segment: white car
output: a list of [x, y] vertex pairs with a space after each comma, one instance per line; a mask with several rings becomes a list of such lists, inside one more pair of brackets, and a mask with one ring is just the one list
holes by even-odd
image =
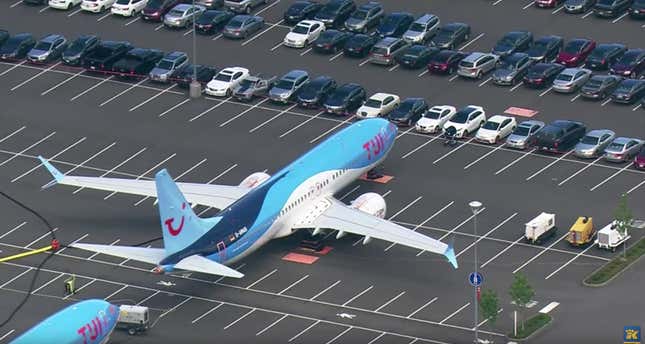
[[457, 110], [454, 106], [444, 105], [439, 106], [434, 106], [427, 111], [417, 122], [415, 126], [415, 131], [422, 133], [436, 133], [442, 131], [445, 123], [449, 120], [456, 114]]
[[149, 0], [116, 0], [115, 4], [112, 5], [111, 10], [112, 14], [130, 17], [134, 16], [136, 14], [140, 13], [147, 4]]
[[517, 126], [517, 123], [514, 117], [499, 115], [494, 115], [478, 130], [475, 139], [480, 142], [493, 144], [496, 143], [510, 135], [514, 131]]
[[232, 90], [236, 87], [245, 79], [249, 76], [250, 72], [248, 69], [240, 67], [229, 67], [222, 70], [217, 74], [213, 78], [206, 86], [205, 91], [206, 94], [214, 96], [231, 96]]
[[77, 5], [81, 4], [82, 0], [49, 0], [48, 2], [48, 6], [55, 9], [66, 10], [68, 10]]
[[325, 29], [325, 24], [319, 21], [309, 20], [303, 20], [298, 23], [284, 38], [283, 43], [286, 46], [296, 48], [302, 48], [306, 46], [310, 43], [317, 39], [320, 35]]
[[361, 107], [357, 109], [356, 116], [360, 118], [371, 118], [385, 116], [398, 106], [400, 102], [400, 97], [396, 95], [392, 94], [384, 93], [377, 93], [368, 98], [367, 100]]
[[102, 12], [109, 8], [114, 4], [116, 0], [83, 0], [81, 4], [81, 9], [85, 11], [91, 12], [98, 13]]
[[448, 127], [454, 127], [456, 130], [455, 138], [462, 138], [476, 132], [486, 121], [485, 111], [481, 106], [469, 105], [459, 110], [450, 120], [447, 120], [443, 127], [445, 131]]

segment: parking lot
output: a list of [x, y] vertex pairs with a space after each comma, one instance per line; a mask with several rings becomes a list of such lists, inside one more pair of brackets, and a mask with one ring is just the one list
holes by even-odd
[[[482, 324], [483, 334], [502, 344], [512, 328], [512, 310], [507, 291], [514, 273], [525, 273], [536, 291], [534, 311], [554, 301], [560, 304], [553, 314], [558, 321], [536, 338], [536, 342], [612, 342], [625, 325], [642, 322], [642, 301], [615, 295], [637, 295], [642, 263], [604, 289], [590, 290], [581, 286], [582, 278], [617, 254], [592, 247], [572, 248], [563, 237], [578, 216], [590, 215], [599, 229], [610, 221], [619, 195], [627, 193], [635, 218], [645, 219], [645, 173], [625, 164], [606, 163], [602, 159], [580, 160], [570, 152], [554, 155], [481, 144], [467, 138], [454, 147], [444, 146], [442, 138], [403, 129], [383, 169], [395, 178], [386, 184], [358, 181], [336, 196], [347, 202], [370, 190], [385, 195], [390, 220], [443, 241], [454, 240], [461, 269], [453, 270], [441, 257], [377, 241], [363, 246], [357, 236], [325, 240], [334, 249], [311, 266], [281, 260], [287, 253], [296, 251], [304, 233], [274, 241], [234, 267], [246, 275], [243, 279], [218, 278], [196, 273], [159, 276], [149, 273], [153, 266], [66, 248], [44, 266], [35, 284], [34, 296], [14, 319], [0, 330], [0, 343], [10, 340], [70, 300], [97, 297], [119, 304], [139, 304], [151, 307], [153, 324], [148, 334], [132, 338], [121, 332], [114, 333], [113, 342], [157, 342], [352, 343], [464, 343], [473, 341], [473, 295], [466, 279], [472, 268], [475, 242], [485, 287], [497, 290], [503, 306], [495, 329]], [[145, 79], [127, 81], [55, 65], [42, 66], [6, 62], [0, 64], [3, 109], [0, 115], [0, 172], [5, 191], [41, 212], [57, 228], [56, 235], [64, 243], [78, 242], [131, 245], [159, 237], [159, 223], [153, 199], [59, 186], [41, 191], [51, 178], [35, 159], [41, 154], [67, 174], [149, 179], [161, 168], [167, 168], [176, 180], [235, 185], [255, 170], [271, 174], [353, 119], [259, 99], [249, 103], [206, 97], [190, 100], [185, 91], [172, 84], [158, 84]], [[296, 67], [335, 77], [340, 82], [358, 81], [371, 92], [388, 91], [405, 96], [423, 96], [432, 104], [481, 105], [492, 115], [513, 106], [537, 110], [535, 118], [546, 122], [562, 118], [581, 120], [590, 128], [611, 128], [621, 135], [645, 138], [645, 116], [638, 106], [621, 106], [522, 88], [500, 88], [485, 80], [472, 82], [450, 77], [438, 77], [398, 68], [381, 68], [339, 55], [324, 56], [279, 45], [288, 28], [279, 21], [289, 2], [281, 0], [255, 10], [267, 19], [266, 29], [242, 42], [217, 37], [198, 37], [198, 59], [221, 68], [235, 64], [278, 75]], [[603, 42], [619, 42], [642, 47], [643, 24], [630, 19], [608, 20], [528, 7], [529, 2], [499, 1], [463, 4], [435, 1], [430, 9], [418, 2], [384, 3], [388, 10], [404, 9], [414, 13], [434, 12], [444, 21], [470, 22], [474, 31], [463, 50], [489, 50], [499, 36], [515, 28], [526, 28], [538, 35], [588, 36]], [[12, 32], [27, 31], [40, 35], [56, 31], [71, 37], [94, 31], [105, 38], [127, 40], [138, 46], [190, 52], [190, 34], [137, 20], [29, 7], [16, 3], [0, 11], [5, 28]], [[47, 245], [50, 238], [39, 220], [3, 199], [0, 247], [3, 256]], [[8, 310], [25, 294], [41, 256], [0, 265], [0, 298]], [[522, 240], [524, 224], [542, 211], [555, 213], [559, 231], [553, 239], [538, 247]], [[475, 235], [468, 201], [479, 199], [484, 203]], [[67, 298], [61, 283], [74, 273], [80, 293]], [[202, 216], [212, 215], [216, 210], [201, 207], [195, 210]], [[642, 230], [634, 230], [631, 243], [643, 236]], [[586, 332], [570, 331], [585, 326]]]

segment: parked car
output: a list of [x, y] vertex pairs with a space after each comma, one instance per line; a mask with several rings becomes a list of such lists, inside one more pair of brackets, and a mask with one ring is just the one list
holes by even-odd
[[398, 126], [407, 126], [409, 127], [415, 125], [416, 123], [423, 115], [428, 109], [428, 105], [424, 98], [407, 98], [400, 103], [398, 107], [397, 107], [388, 114], [388, 120], [394, 123]]
[[514, 85], [521, 80], [528, 71], [533, 62], [526, 53], [514, 53], [502, 59], [500, 66], [495, 70], [492, 76], [492, 79], [495, 84], [502, 85]]
[[430, 14], [423, 14], [412, 23], [407, 31], [402, 36], [404, 40], [413, 44], [419, 43], [420, 44], [424, 44], [437, 34], [439, 30], [440, 20], [436, 15]]
[[645, 146], [643, 147], [642, 147], [640, 151], [636, 156], [634, 159], [634, 167], [637, 169], [641, 170], [645, 170]]
[[593, 8], [595, 16], [602, 17], [608, 17], [613, 18], [625, 13], [631, 4], [633, 0], [598, 0]]
[[81, 4], [81, 9], [85, 11], [96, 13], [100, 13], [103, 12], [111, 7], [115, 2], [115, 0], [83, 0]]
[[556, 120], [542, 128], [534, 137], [532, 145], [538, 149], [544, 151], [559, 153], [565, 152], [575, 146], [586, 133], [586, 129], [585, 125], [579, 122], [564, 120]]
[[131, 17], [142, 12], [145, 7], [146, 7], [148, 0], [117, 0], [111, 7], [111, 13], [115, 15], [119, 15], [127, 17]]
[[0, 46], [2, 46], [10, 37], [10, 35], [8, 31], [0, 29]]
[[300, 89], [296, 96], [296, 100], [299, 106], [306, 108], [316, 108], [322, 105], [327, 98], [337, 87], [336, 81], [330, 77], [326, 76], [320, 76], [311, 80]]
[[404, 32], [406, 32], [414, 20], [412, 14], [405, 12], [393, 12], [384, 17], [384, 18], [376, 30], [376, 34], [383, 38], [386, 37], [401, 37]]
[[47, 0], [23, 0], [22, 3], [28, 5], [42, 5], [47, 3]]
[[115, 62], [112, 66], [112, 71], [117, 75], [123, 77], [131, 77], [146, 76], [164, 56], [164, 54], [161, 50], [140, 48], [134, 48], [129, 51], [120, 59]]
[[544, 36], [539, 38], [535, 40], [531, 46], [526, 52], [533, 61], [540, 62], [551, 62], [555, 61], [558, 55], [562, 49], [564, 44], [564, 38], [557, 36], [550, 35], [552, 36]]
[[196, 79], [202, 87], [206, 85], [217, 73], [217, 69], [211, 66], [203, 65], [184, 64], [183, 66], [179, 68], [172, 74], [171, 79], [175, 81], [180, 88], [188, 89], [195, 75], [196, 75]]
[[544, 122], [533, 120], [529, 120], [520, 123], [512, 133], [508, 136], [506, 140], [505, 145], [510, 148], [520, 149], [523, 150], [529, 147], [534, 136], [545, 126]]
[[206, 84], [205, 93], [212, 96], [227, 97], [231, 96], [234, 88], [238, 86], [242, 81], [248, 77], [250, 73], [248, 69], [241, 67], [229, 67], [223, 69], [216, 74], [211, 81]]
[[283, 76], [269, 91], [269, 97], [273, 102], [287, 103], [309, 79], [309, 74], [303, 70], [292, 70]]
[[87, 54], [96, 48], [100, 44], [100, 39], [95, 35], [82, 35], [70, 43], [62, 53], [62, 60], [64, 64], [72, 66], [78, 66]]
[[149, 73], [149, 77], [152, 81], [165, 83], [169, 82], [172, 75], [176, 70], [180, 69], [184, 65], [188, 64], [188, 57], [186, 53], [178, 51], [174, 51], [165, 55], [155, 66]]
[[484, 125], [478, 130], [474, 139], [482, 143], [494, 144], [499, 142], [511, 134], [516, 129], [517, 125], [515, 118], [510, 116], [500, 115], [494, 115], [488, 119]]
[[227, 24], [229, 20], [233, 18], [234, 14], [233, 12], [220, 10], [207, 10], [200, 16], [199, 16], [195, 22], [195, 29], [197, 33], [206, 35], [215, 33], [223, 29], [223, 27]]
[[224, 0], [196, 0], [195, 3], [196, 4], [203, 6], [208, 10], [213, 9], [220, 8], [224, 6]]
[[576, 145], [574, 149], [574, 154], [580, 158], [595, 158], [603, 154], [605, 149], [612, 141], [615, 137], [615, 132], [607, 129], [598, 129], [596, 130], [592, 130], [585, 134], [580, 141]]
[[355, 10], [357, 5], [351, 0], [329, 0], [314, 17], [314, 19], [323, 22], [327, 28], [341, 28], [344, 23]]
[[623, 78], [618, 76], [612, 75], [593, 75], [583, 86], [580, 91], [581, 96], [590, 99], [604, 99], [611, 94], [623, 79]]
[[450, 127], [454, 127], [456, 131], [455, 138], [464, 138], [477, 131], [486, 121], [485, 111], [481, 106], [469, 105], [459, 110], [451, 119], [450, 119], [444, 124], [443, 129], [444, 131]]
[[357, 8], [344, 23], [344, 27], [349, 31], [360, 33], [366, 33], [373, 28], [379, 25], [384, 15], [384, 10], [382, 5], [377, 2], [369, 2], [362, 5]]
[[586, 39], [574, 39], [566, 43], [563, 49], [558, 55], [556, 62], [564, 65], [567, 67], [575, 67], [581, 65], [586, 59], [591, 52], [596, 47], [596, 42], [592, 40]]
[[442, 49], [448, 49], [453, 50], [463, 43], [469, 40], [471, 29], [469, 25], [462, 23], [455, 22], [444, 25], [440, 28], [438, 33], [434, 36], [430, 42], [430, 45]]
[[400, 55], [398, 55], [395, 59], [402, 67], [410, 69], [417, 69], [421, 68], [425, 66], [429, 63], [431, 57], [436, 54], [441, 50], [435, 47], [429, 47], [425, 45], [417, 44], [412, 46], [408, 46]]
[[376, 36], [372, 35], [362, 34], [355, 34], [350, 37], [343, 48], [343, 52], [345, 56], [354, 57], [364, 57], [368, 55], [372, 48], [379, 40]]
[[507, 56], [516, 52], [522, 52], [528, 49], [533, 41], [533, 36], [531, 32], [525, 31], [511, 31], [513, 32], [506, 33], [495, 45], [491, 51], [491, 53], [500, 56], [500, 57]]
[[319, 38], [320, 34], [325, 30], [325, 26], [322, 22], [311, 20], [303, 20], [293, 27], [283, 40], [283, 44], [286, 46], [296, 48], [301, 48], [305, 47]]
[[250, 14], [253, 8], [255, 8], [263, 4], [267, 4], [270, 0], [225, 0], [223, 5], [232, 11], [239, 13], [243, 13]]
[[415, 130], [418, 132], [431, 134], [443, 131], [443, 127], [445, 123], [449, 120], [456, 114], [457, 110], [454, 106], [446, 105], [440, 105], [438, 106], [434, 106], [425, 112], [415, 125]]
[[626, 46], [622, 44], [598, 44], [588, 57], [584, 65], [586, 69], [587, 68], [592, 70], [597, 71], [607, 70], [611, 64], [614, 64], [627, 50]]
[[470, 54], [464, 52], [451, 50], [441, 50], [440, 52], [432, 56], [428, 64], [428, 68], [429, 72], [433, 73], [442, 74], [452, 74], [457, 70], [459, 63]]
[[614, 90], [611, 95], [611, 98], [613, 102], [632, 104], [638, 101], [645, 96], [645, 80], [624, 79]]
[[367, 118], [384, 117], [388, 116], [390, 112], [400, 105], [400, 97], [397, 95], [385, 93], [375, 93], [367, 99], [363, 105], [356, 111], [356, 116], [360, 118]]
[[548, 85], [552, 85], [553, 82], [559, 73], [565, 68], [563, 65], [554, 63], [538, 63], [530, 67], [523, 79], [524, 85], [528, 87], [542, 88]]
[[370, 63], [384, 65], [391, 65], [395, 63], [396, 57], [402, 54], [409, 45], [408, 43], [403, 40], [399, 38], [391, 37], [386, 37], [373, 46], [370, 52]]
[[634, 0], [628, 11], [629, 11], [630, 16], [635, 19], [641, 19], [645, 18], [645, 0]]
[[553, 8], [564, 2], [564, 0], [535, 0], [534, 2], [535, 6], [543, 8]]
[[618, 137], [613, 140], [607, 147], [604, 151], [603, 158], [607, 161], [619, 163], [626, 162], [631, 160], [637, 156], [640, 151], [643, 147], [644, 142], [639, 139], [624, 137]]
[[147, 4], [144, 8], [141, 13], [141, 18], [148, 21], [162, 21], [166, 13], [167, 13], [173, 8], [181, 2], [181, 0], [148, 0]]
[[51, 8], [62, 10], [69, 10], [73, 7], [81, 4], [82, 0], [49, 0], [47, 4]]
[[191, 23], [204, 12], [206, 11], [206, 8], [200, 5], [193, 6], [189, 4], [180, 4], [176, 6], [165, 15], [163, 23], [166, 27], [171, 28], [186, 28], [193, 24]]
[[591, 9], [595, 4], [597, 0], [566, 0], [564, 4], [564, 12], [573, 14], [577, 13], [584, 13]]
[[36, 42], [32, 34], [28, 33], [19, 33], [12, 36], [4, 42], [0, 48], [0, 59], [5, 60], [11, 60], [13, 61], [25, 58], [26, 54], [35, 46]]
[[257, 97], [265, 96], [274, 85], [277, 77], [263, 74], [259, 74], [254, 76], [250, 76], [241, 81], [239, 85], [234, 88], [232, 94], [235, 99], [242, 101], [250, 101]]
[[645, 49], [630, 49], [623, 54], [621, 58], [611, 65], [610, 72], [613, 74], [619, 75], [627, 77], [634, 79], [645, 76]]
[[478, 52], [474, 52], [465, 58], [459, 63], [459, 67], [457, 71], [457, 74], [463, 77], [480, 79], [485, 74], [493, 70], [496, 66], [498, 62], [499, 57], [497, 55], [489, 54]]
[[264, 24], [264, 19], [258, 16], [244, 15], [236, 15], [223, 28], [222, 32], [225, 37], [234, 39], [239, 38], [243, 39], [256, 32], [263, 28]]
[[363, 103], [366, 97], [366, 93], [362, 86], [354, 83], [348, 83], [336, 88], [324, 101], [323, 105], [327, 113], [342, 115], [348, 115], [354, 113]]
[[27, 54], [27, 60], [33, 63], [45, 63], [58, 60], [67, 46], [67, 40], [64, 36], [57, 34], [51, 34], [44, 37], [39, 41], [35, 45]]
[[349, 33], [331, 29], [333, 30], [327, 30], [321, 33], [317, 39], [313, 42], [312, 47], [315, 52], [327, 54], [331, 53], [335, 53], [343, 49], [344, 46], [348, 40], [352, 36]]
[[317, 2], [311, 1], [297, 1], [292, 3], [289, 7], [285, 12], [283, 16], [285, 23], [292, 25], [297, 23], [303, 20], [313, 19], [314, 17], [323, 6], [323, 5]]
[[590, 70], [581, 68], [568, 68], [559, 73], [553, 82], [553, 90], [557, 92], [564, 93], [572, 93], [576, 91], [584, 85], [588, 81], [591, 76], [592, 72]]
[[83, 66], [86, 70], [100, 72], [110, 72], [112, 68], [113, 63], [120, 59], [129, 51], [134, 48], [130, 42], [116, 41], [101, 41], [97, 47], [86, 55], [82, 62]]

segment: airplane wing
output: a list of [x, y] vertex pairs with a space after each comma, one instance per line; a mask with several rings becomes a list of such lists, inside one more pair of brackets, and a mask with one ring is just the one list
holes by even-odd
[[342, 232], [351, 233], [361, 235], [367, 238], [374, 238], [396, 243], [402, 245], [443, 255], [447, 258], [454, 268], [458, 268], [456, 257], [452, 246], [381, 218], [376, 217], [356, 209], [352, 208], [337, 200], [332, 198], [328, 198], [325, 205], [317, 208], [320, 209], [326, 207], [317, 217], [308, 219], [298, 225], [297, 228], [312, 228], [333, 229]]
[[[109, 191], [153, 197], [157, 197], [156, 192], [155, 181], [128, 179], [92, 177], [68, 176], [62, 173], [44, 158], [39, 156], [41, 162], [53, 176], [55, 180], [42, 187], [47, 188], [56, 184], [60, 184]], [[245, 187], [235, 186], [189, 183], [177, 183], [177, 185], [189, 203], [213, 207], [219, 209], [225, 208], [247, 193], [250, 189]]]

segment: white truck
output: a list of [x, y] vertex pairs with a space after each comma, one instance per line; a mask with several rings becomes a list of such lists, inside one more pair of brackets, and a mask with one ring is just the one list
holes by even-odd
[[606, 226], [601, 229], [598, 233], [597, 239], [595, 241], [599, 248], [610, 249], [614, 252], [618, 246], [626, 242], [631, 236], [625, 231], [621, 231], [618, 227], [618, 222], [614, 220]]
[[527, 241], [533, 244], [540, 244], [546, 239], [552, 236], [556, 233], [557, 229], [555, 225], [555, 214], [552, 214], [543, 212], [526, 224], [525, 231], [525, 237]]
[[149, 311], [148, 307], [141, 306], [127, 305], [121, 305], [120, 308], [118, 320], [117, 325], [118, 328], [125, 329], [130, 335], [134, 335], [140, 332], [144, 332], [148, 329], [149, 317]]

